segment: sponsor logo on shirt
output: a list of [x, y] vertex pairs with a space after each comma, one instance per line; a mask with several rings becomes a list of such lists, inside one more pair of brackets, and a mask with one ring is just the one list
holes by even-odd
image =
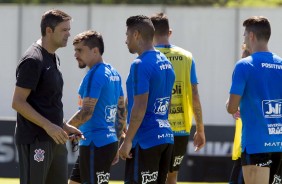
[[159, 127], [161, 128], [165, 127], [163, 128], [169, 128], [170, 126], [169, 121], [167, 120], [157, 119], [155, 120], [159, 123]]
[[278, 135], [276, 134], [282, 134], [282, 124], [280, 123], [277, 123], [273, 124], [268, 124], [267, 127], [268, 125], [268, 130], [270, 135], [274, 134]]
[[182, 89], [181, 91], [182, 86], [182, 82], [180, 81], [175, 81], [175, 83], [172, 90], [172, 95], [182, 95]]
[[261, 67], [264, 68], [274, 69], [278, 69], [282, 70], [282, 65], [269, 63], [261, 63]]
[[102, 172], [98, 172], [96, 173], [97, 179], [98, 184], [104, 183], [108, 183], [109, 182], [110, 174], [111, 173], [104, 173], [104, 171]]
[[152, 173], [148, 172], [150, 171], [143, 172], [142, 170], [141, 174], [142, 178], [142, 184], [146, 184], [148, 183], [157, 181], [158, 175], [158, 171], [156, 171]]
[[164, 63], [160, 65], [159, 64], [160, 70], [172, 69], [172, 65], [168, 63]]
[[120, 81], [120, 77], [118, 76], [110, 76], [110, 81]]
[[183, 56], [168, 56], [166, 57], [170, 60], [168, 61], [176, 61], [183, 60]]
[[266, 147], [281, 147], [282, 146], [282, 142], [265, 142], [264, 145]]
[[116, 105], [109, 105], [111, 106], [106, 106], [105, 111], [105, 118], [106, 122], [115, 122], [116, 119], [117, 107]]
[[273, 100], [263, 100], [262, 102], [262, 106], [265, 119], [266, 118], [281, 118], [282, 116], [281, 109], [282, 99], [277, 99]]
[[170, 107], [170, 112], [168, 113], [173, 114], [184, 113], [183, 108], [182, 106], [176, 106], [174, 105]]
[[173, 138], [174, 137], [173, 134], [167, 133], [163, 134], [159, 134], [158, 136], [158, 139], [167, 138]]
[[164, 115], [166, 114], [168, 110], [170, 97], [163, 97], [165, 98], [160, 98], [156, 99], [156, 102], [154, 104], [155, 108], [154, 110], [155, 114]]

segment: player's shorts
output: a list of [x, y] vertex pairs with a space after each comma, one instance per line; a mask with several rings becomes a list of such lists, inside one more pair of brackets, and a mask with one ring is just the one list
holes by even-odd
[[187, 150], [187, 146], [189, 138], [189, 135], [185, 135], [187, 136], [174, 136], [174, 144], [173, 148], [172, 157], [169, 170], [171, 172], [175, 171], [179, 171], [180, 167], [181, 164], [185, 155]]
[[52, 141], [48, 141], [40, 142], [37, 138], [33, 144], [16, 144], [17, 148], [19, 157], [20, 173], [20, 184], [56, 184], [54, 183], [67, 184], [68, 182], [67, 157], [67, 152], [66, 145], [62, 144], [57, 144]]
[[110, 169], [112, 162], [116, 155], [118, 150], [118, 142], [115, 142], [101, 147], [97, 147], [92, 143], [88, 146], [80, 146], [79, 149], [79, 156], [73, 168], [70, 178], [70, 180], [80, 183], [90, 184], [99, 183], [107, 183], [109, 182], [110, 174]]
[[142, 183], [159, 184], [165, 184], [166, 179], [169, 168], [170, 161], [173, 148], [173, 144], [163, 144], [146, 149], [143, 149], [137, 144], [135, 148], [131, 149], [132, 157], [134, 157], [130, 159], [126, 159], [125, 173], [125, 177], [124, 184], [138, 184]]
[[242, 162], [242, 166], [251, 165], [255, 165], [261, 167], [268, 167], [270, 168], [273, 162], [273, 159], [272, 159], [275, 154], [280, 154], [281, 156], [281, 153], [274, 153], [276, 152], [270, 153], [264, 153], [250, 154], [246, 153], [246, 150], [242, 153], [241, 158]]
[[231, 174], [229, 181], [229, 184], [244, 184], [243, 172], [242, 171], [241, 158], [236, 159], [238, 160], [234, 160], [234, 163]]

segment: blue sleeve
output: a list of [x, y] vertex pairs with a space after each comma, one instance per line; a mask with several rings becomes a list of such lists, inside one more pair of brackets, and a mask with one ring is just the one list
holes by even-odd
[[234, 94], [242, 96], [243, 93], [246, 85], [247, 77], [247, 69], [248, 69], [246, 64], [243, 63], [245, 62], [238, 62], [235, 66], [235, 68], [232, 75], [232, 82], [230, 92], [230, 94]]
[[122, 80], [120, 75], [119, 74], [120, 81], [119, 86], [120, 84], [120, 97], [123, 96], [124, 96], [124, 94], [122, 86]]
[[149, 87], [150, 73], [149, 68], [146, 64], [139, 60], [139, 62], [135, 62], [132, 64], [131, 71], [133, 79], [133, 92], [134, 96], [137, 95], [144, 94], [148, 92], [149, 91]]
[[197, 76], [196, 72], [196, 68], [194, 58], [192, 60], [191, 70], [190, 74], [190, 78], [191, 84], [198, 84]]

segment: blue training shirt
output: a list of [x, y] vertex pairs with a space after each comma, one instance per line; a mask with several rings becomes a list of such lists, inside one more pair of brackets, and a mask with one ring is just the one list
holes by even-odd
[[273, 53], [267, 52], [256, 52], [250, 56], [239, 61], [238, 62], [235, 67], [232, 78], [232, 83], [230, 91], [231, 94], [241, 95], [240, 111], [243, 124], [242, 133], [242, 151], [246, 150], [248, 154], [271, 152], [282, 152], [282, 114], [281, 110], [282, 100], [282, 59]]
[[142, 122], [134, 138], [132, 146], [133, 148], [136, 146], [137, 142], [143, 150], [157, 145], [168, 143], [173, 144], [173, 133], [170, 127], [168, 120], [168, 111], [172, 89], [174, 83], [175, 77], [174, 71], [171, 63], [162, 53], [158, 51], [153, 50], [151, 51], [147, 51], [135, 59], [131, 65], [130, 72], [127, 79], [126, 83], [128, 99], [128, 121], [129, 123], [131, 111], [134, 101], [134, 96], [143, 94], [148, 93], [148, 102], [146, 111]]
[[92, 116], [90, 120], [81, 125], [79, 128], [85, 136], [86, 140], [80, 140], [80, 145], [88, 146], [92, 141], [95, 146], [99, 147], [118, 141], [116, 134], [115, 126], [115, 122], [117, 110], [117, 105], [119, 97], [123, 96], [123, 92], [121, 82], [121, 78], [118, 72], [109, 64], [104, 63], [100, 63], [93, 66], [87, 73], [80, 85], [79, 91], [79, 95], [81, 99], [88, 97], [98, 99]]

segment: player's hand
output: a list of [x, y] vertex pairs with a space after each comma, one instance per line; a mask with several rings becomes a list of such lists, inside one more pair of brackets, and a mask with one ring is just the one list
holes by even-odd
[[131, 141], [127, 141], [126, 138], [123, 143], [121, 145], [119, 149], [119, 154], [121, 159], [126, 160], [128, 157], [129, 159], [132, 158], [132, 153], [131, 155], [130, 151], [132, 147], [132, 143]]
[[52, 123], [50, 123], [43, 127], [44, 129], [47, 133], [56, 143], [57, 144], [65, 144], [68, 139], [68, 134], [60, 127]]
[[237, 112], [232, 115], [235, 120], [239, 119], [241, 117], [240, 114], [240, 110], [237, 111]]
[[69, 140], [77, 139], [77, 140], [81, 139], [85, 139], [81, 131], [75, 127], [71, 125], [66, 123], [63, 128], [65, 130], [69, 136]]
[[112, 165], [114, 165], [118, 163], [119, 161], [119, 151], [117, 151], [117, 152], [113, 161], [112, 160]]
[[194, 140], [194, 145], [195, 149], [194, 151], [196, 152], [200, 150], [202, 148], [203, 148], [206, 142], [205, 135], [204, 131], [196, 131], [193, 138]]

